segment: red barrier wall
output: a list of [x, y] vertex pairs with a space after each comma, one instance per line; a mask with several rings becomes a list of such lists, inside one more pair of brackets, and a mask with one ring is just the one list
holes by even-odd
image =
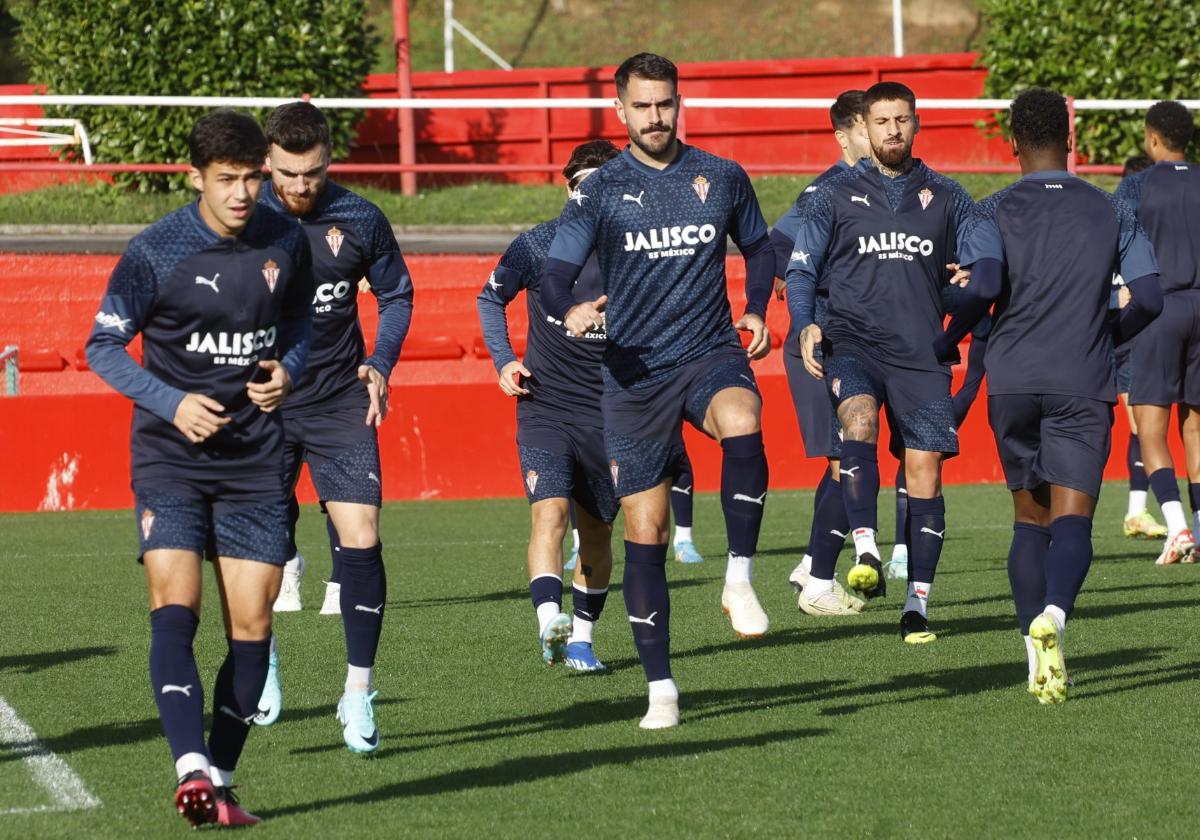
[[[116, 256], [0, 255], [0, 344], [15, 342], [26, 352], [45, 349], [72, 361], [61, 372], [21, 374], [22, 397], [0, 398], [0, 511], [130, 507], [128, 465], [129, 402], [111, 392], [94, 374], [80, 367], [78, 356]], [[417, 288], [417, 304], [409, 340], [391, 379], [393, 412], [381, 431], [385, 499], [466, 498], [521, 495], [523, 491], [516, 456], [514, 403], [499, 392], [491, 362], [475, 355], [478, 328], [473, 301], [496, 259], [492, 256], [408, 256]], [[779, 352], [756, 364], [764, 399], [764, 428], [774, 488], [809, 487], [816, 483], [825, 464], [803, 458]], [[960, 433], [964, 454], [948, 463], [945, 479], [951, 483], [1001, 480], [982, 396]], [[719, 488], [720, 449], [690, 428], [686, 435], [700, 491]], [[1121, 414], [1107, 477], [1125, 476], [1123, 450], [1127, 427]], [[744, 272], [740, 258], [727, 263], [735, 310], [740, 306]], [[776, 301], [767, 314], [774, 335], [784, 334], [787, 309]], [[510, 308], [511, 333], [516, 341], [528, 322], [522, 304]], [[365, 331], [370, 342], [376, 325], [371, 299], [363, 307]], [[457, 348], [452, 358], [416, 358], [444, 352], [447, 347]], [[896, 464], [884, 454], [883, 474], [889, 477]], [[311, 487], [303, 486], [302, 499], [312, 501]]]

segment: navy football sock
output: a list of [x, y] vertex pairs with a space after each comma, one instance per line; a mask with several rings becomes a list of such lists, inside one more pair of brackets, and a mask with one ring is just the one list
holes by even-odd
[[386, 575], [382, 555], [382, 543], [370, 548], [362, 549], [342, 546], [340, 552], [342, 559], [342, 577], [340, 595], [340, 603], [346, 639], [348, 665], [359, 667], [373, 667], [380, 636], [386, 600]]
[[832, 482], [831, 469], [827, 467], [815, 489], [813, 503], [813, 513], [806, 553], [812, 558], [814, 551], [814, 546], [817, 541], [820, 529], [818, 515], [823, 500], [828, 491], [829, 484]]
[[235, 770], [253, 720], [267, 677], [270, 642], [269, 638], [257, 641], [228, 640], [229, 651], [217, 675], [213, 698], [213, 718], [209, 746], [213, 767], [229, 773]]
[[622, 588], [633, 637], [648, 682], [671, 678], [669, 651], [669, 628], [670, 606], [665, 569], [667, 546], [638, 544], [625, 540], [625, 562]]
[[906, 487], [906, 478], [903, 462], [898, 467], [895, 481], [896, 495], [896, 512], [895, 535], [894, 544], [900, 544], [909, 545], [907, 535], [907, 522], [909, 511], [909, 499]]
[[1159, 502], [1160, 506], [1169, 502], [1180, 502], [1181, 498], [1173, 468], [1167, 467], [1154, 471], [1149, 477], [1149, 484]]
[[1051, 530], [1033, 524], [1015, 523], [1013, 527], [1013, 537], [1008, 556], [1008, 574], [1021, 635], [1028, 635], [1031, 622], [1043, 609], [1046, 602], [1046, 559], [1051, 537]]
[[1188, 488], [1190, 507], [1192, 511], [1200, 511], [1200, 483], [1189, 483]]
[[563, 583], [560, 576], [552, 574], [539, 574], [530, 581], [529, 588], [531, 599], [535, 609], [544, 603], [552, 603], [561, 608], [563, 589]]
[[295, 557], [298, 553], [298, 548], [295, 541], [296, 526], [300, 516], [300, 510], [298, 502], [294, 494], [289, 498], [288, 505], [289, 529], [289, 544], [288, 555], [289, 559]]
[[723, 453], [721, 491], [722, 506], [725, 518], [730, 554], [742, 557], [751, 557], [755, 554], [764, 511], [768, 485], [768, 467], [760, 431], [751, 434], [724, 438], [721, 443]]
[[331, 518], [327, 516], [326, 520], [327, 532], [330, 546], [332, 565], [331, 575], [329, 579], [331, 583], [341, 583], [342, 563], [340, 538], [334, 525]]
[[1142, 460], [1139, 437], [1135, 434], [1131, 434], [1127, 450], [1127, 465], [1129, 473], [1129, 490], [1134, 491], [1146, 491], [1149, 487], [1149, 481]]
[[946, 527], [944, 497], [938, 496], [931, 499], [910, 498], [908, 506], [908, 531], [905, 541], [909, 548], [908, 579], [932, 585], [943, 546]]
[[574, 616], [578, 619], [582, 619], [594, 623], [598, 621], [605, 606], [609, 591], [606, 586], [603, 590], [583, 589], [572, 585], [573, 607]]
[[876, 444], [858, 441], [845, 441], [842, 445], [842, 456], [840, 468], [842, 491], [849, 523], [851, 529], [867, 528], [877, 531], [877, 506], [880, 483]]
[[814, 514], [813, 533], [809, 547], [809, 551], [813, 558], [810, 575], [820, 580], [832, 580], [835, 574], [837, 558], [844, 544], [849, 530], [849, 526], [840, 482], [831, 479]]
[[690, 461], [685, 455], [681, 458], [678, 471], [673, 480], [670, 495], [672, 512], [676, 527], [691, 528], [693, 523], [693, 489], [694, 479]]
[[151, 634], [149, 664], [150, 679], [164, 732], [175, 760], [191, 752], [207, 756], [204, 738], [203, 707], [203, 692], [193, 650], [193, 642], [199, 623], [199, 617], [186, 606], [170, 604], [150, 612]]
[[1051, 542], [1046, 558], [1046, 606], [1057, 606], [1069, 617], [1088, 572], [1093, 554], [1091, 538], [1092, 522], [1088, 517], [1075, 515], [1057, 517], [1050, 525]]

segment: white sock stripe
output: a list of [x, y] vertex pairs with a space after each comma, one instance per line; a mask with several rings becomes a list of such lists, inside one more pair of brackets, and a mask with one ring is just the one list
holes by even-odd
[[38, 786], [45, 790], [54, 802], [54, 806], [44, 806], [44, 810], [72, 810], [98, 807], [102, 802], [88, 790], [80, 777], [56, 754], [47, 749], [30, 726], [22, 720], [4, 699], [0, 696], [0, 743], [8, 744], [13, 755], [20, 757]]
[[540, 573], [531, 578], [530, 581], [531, 585], [535, 581], [543, 578], [547, 578], [557, 580], [561, 580], [561, 576], [557, 574], [553, 573]]
[[599, 595], [607, 593], [610, 589], [606, 587], [598, 589], [594, 589], [582, 587], [576, 585], [572, 585], [573, 592], [579, 592], [591, 595]]

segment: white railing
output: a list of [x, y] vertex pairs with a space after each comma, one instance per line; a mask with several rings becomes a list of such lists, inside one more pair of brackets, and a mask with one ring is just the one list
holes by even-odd
[[[93, 158], [90, 140], [81, 121], [76, 119], [56, 118], [0, 118], [0, 147], [80, 145], [85, 164], [93, 164]], [[71, 133], [45, 131], [41, 128], [72, 128]]]

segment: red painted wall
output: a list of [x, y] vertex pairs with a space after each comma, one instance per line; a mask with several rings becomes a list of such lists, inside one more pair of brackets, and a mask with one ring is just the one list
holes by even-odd
[[[78, 358], [116, 256], [0, 255], [0, 344], [18, 342], [23, 352], [46, 351], [72, 361], [60, 372], [21, 374], [22, 397], [0, 398], [0, 511], [129, 507], [128, 442], [130, 404], [80, 365]], [[408, 260], [418, 292], [411, 336], [391, 379], [393, 412], [381, 431], [385, 499], [519, 497], [523, 492], [516, 456], [514, 403], [497, 389], [493, 366], [473, 352], [479, 332], [473, 302], [497, 257], [411, 255]], [[764, 397], [764, 429], [775, 489], [814, 486], [825, 465], [803, 457], [779, 352], [756, 364]], [[960, 433], [965, 453], [947, 464], [946, 477], [950, 483], [1002, 480], [981, 397]], [[686, 435], [701, 491], [719, 489], [720, 448], [689, 428]], [[1107, 475], [1112, 478], [1125, 475], [1123, 450], [1127, 427], [1121, 415]], [[741, 259], [728, 260], [731, 297], [738, 308], [744, 275]], [[767, 317], [773, 335], [784, 334], [786, 307], [775, 301]], [[523, 335], [528, 322], [521, 302], [509, 309], [512, 336]], [[363, 310], [368, 341], [373, 337], [376, 321], [369, 298]], [[441, 353], [455, 347], [454, 358], [414, 358]], [[896, 464], [884, 454], [883, 473], [889, 477]], [[311, 502], [311, 489], [305, 484], [302, 497]]]

